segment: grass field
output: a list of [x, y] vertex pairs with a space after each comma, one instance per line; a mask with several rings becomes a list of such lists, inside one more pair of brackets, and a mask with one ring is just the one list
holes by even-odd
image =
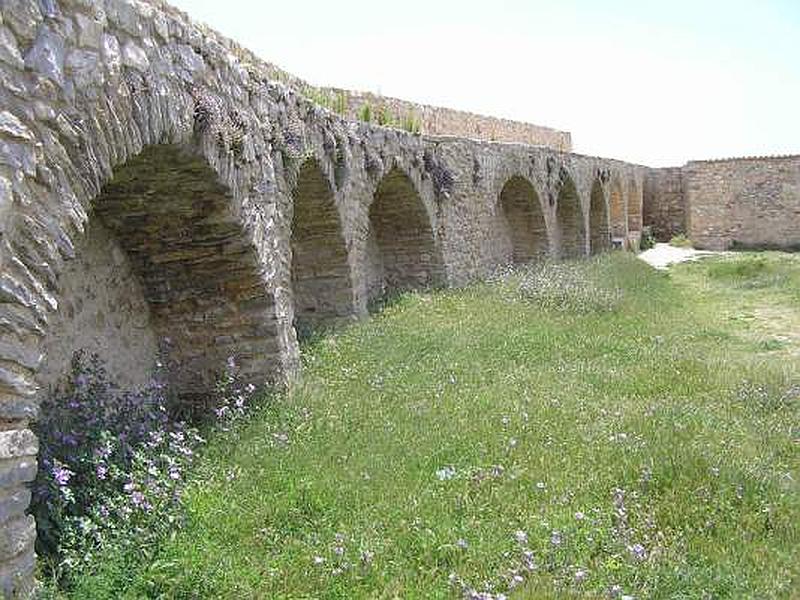
[[800, 596], [799, 398], [800, 394], [800, 256], [772, 253], [727, 255], [657, 273], [630, 255], [615, 253], [596, 259], [499, 275], [496, 281], [459, 290], [403, 296], [374, 317], [309, 343], [304, 349], [305, 379], [290, 394], [272, 396], [242, 429], [215, 438], [205, 452], [187, 496], [188, 524], [158, 547], [109, 557], [71, 593], [74, 598], [447, 598], [489, 591], [486, 597], [787, 598]]

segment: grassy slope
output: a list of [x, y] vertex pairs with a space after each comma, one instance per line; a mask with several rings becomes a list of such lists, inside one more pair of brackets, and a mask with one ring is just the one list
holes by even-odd
[[[571, 309], [559, 310], [521, 299], [516, 281], [404, 298], [380, 315], [307, 347], [305, 381], [288, 397], [275, 398], [241, 433], [214, 441], [188, 497], [189, 526], [163, 545], [147, 565], [112, 556], [74, 597], [264, 598], [449, 597], [455, 593], [447, 578], [452, 572], [481, 590], [487, 581], [501, 591], [523, 559], [514, 531], [526, 531], [537, 568], [517, 590], [521, 597], [547, 597], [560, 591], [604, 593], [614, 584], [637, 597], [788, 597], [796, 585], [799, 535], [797, 396], [787, 391], [800, 380], [797, 361], [784, 351], [747, 335], [748, 325], [728, 314], [736, 304], [762, 297], [797, 318], [800, 260], [767, 259], [787, 276], [778, 283], [741, 291], [740, 286], [750, 275], [709, 274], [712, 263], [678, 267], [671, 276], [657, 273], [627, 255], [617, 255], [573, 267], [609, 290], [622, 289], [621, 301], [586, 302], [594, 292], [577, 291]], [[624, 519], [612, 496], [615, 489], [623, 490]], [[630, 549], [638, 542], [645, 550], [640, 561]], [[574, 582], [579, 568], [587, 572], [583, 583]], [[361, 553], [375, 553], [366, 565]]]

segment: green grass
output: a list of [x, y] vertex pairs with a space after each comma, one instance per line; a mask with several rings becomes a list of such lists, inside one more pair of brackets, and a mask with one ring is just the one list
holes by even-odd
[[[512, 598], [607, 597], [612, 585], [638, 598], [789, 598], [797, 594], [800, 533], [798, 490], [798, 361], [756, 345], [746, 323], [728, 314], [759, 299], [798, 317], [799, 258], [779, 255], [747, 255], [682, 265], [664, 275], [620, 252], [582, 263], [547, 266], [462, 290], [406, 295], [374, 317], [304, 347], [305, 379], [290, 394], [275, 396], [242, 430], [212, 440], [187, 496], [187, 526], [144, 555], [111, 555], [71, 593], [74, 598], [457, 598], [464, 586], [505, 592], [515, 573], [523, 577]], [[560, 281], [545, 290], [538, 284], [549, 271]], [[773, 287], [743, 285], [766, 276]], [[527, 570], [524, 549], [532, 551], [533, 570]], [[519, 530], [528, 536], [524, 545], [514, 538]]]

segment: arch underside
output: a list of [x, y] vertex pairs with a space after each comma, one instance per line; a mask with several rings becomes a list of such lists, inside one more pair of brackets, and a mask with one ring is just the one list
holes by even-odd
[[[94, 202], [90, 219], [96, 219], [125, 253], [133, 275], [138, 281], [149, 313], [147, 320], [171, 368], [172, 383], [179, 394], [188, 395], [210, 391], [229, 356], [236, 358], [245, 379], [262, 383], [271, 372], [277, 353], [277, 331], [273, 307], [254, 249], [231, 206], [232, 201], [205, 160], [183, 148], [163, 145], [150, 147], [117, 169]], [[97, 335], [115, 335], [114, 328], [99, 323]]]
[[441, 284], [443, 277], [443, 264], [441, 254], [436, 242], [428, 213], [411, 180], [397, 168], [384, 177], [377, 189], [369, 213], [369, 230], [366, 249], [367, 297], [371, 301], [396, 292], [414, 289], [422, 289]]
[[558, 196], [556, 212], [556, 220], [558, 225], [559, 239], [559, 254], [561, 258], [571, 258], [585, 256], [585, 235], [583, 217], [580, 204], [580, 200], [574, 183], [569, 179], [563, 183]]
[[329, 183], [315, 161], [309, 160], [302, 165], [293, 195], [294, 203], [291, 240], [292, 262], [292, 288], [294, 301], [295, 325], [298, 331], [324, 323], [347, 317], [353, 314], [353, 296], [347, 250], [338, 213]]
[[532, 185], [522, 177], [512, 177], [504, 186], [500, 194], [498, 216], [499, 241], [502, 245], [502, 261], [520, 264], [544, 257], [548, 254], [549, 248], [546, 226], [538, 195]]
[[599, 181], [595, 181], [592, 188], [590, 199], [589, 227], [590, 237], [590, 252], [594, 254], [604, 251], [610, 248], [611, 240], [608, 215], [604, 193], [601, 185]]
[[627, 221], [625, 205], [625, 197], [621, 187], [617, 182], [611, 186], [610, 193], [610, 208], [611, 230], [613, 238], [618, 239], [625, 239], [627, 235], [627, 230], [628, 226]]

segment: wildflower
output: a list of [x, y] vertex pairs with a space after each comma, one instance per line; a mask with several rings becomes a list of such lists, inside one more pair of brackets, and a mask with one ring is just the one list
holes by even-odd
[[319, 566], [325, 563], [325, 559], [322, 557], [317, 555], [313, 557], [313, 564]]
[[522, 530], [517, 530], [514, 534], [514, 538], [519, 544], [523, 545], [528, 543], [528, 537], [526, 532]]
[[66, 467], [59, 463], [55, 463], [57, 464], [52, 468], [52, 474], [56, 483], [60, 486], [65, 486], [69, 483], [70, 479], [74, 473]]
[[552, 545], [556, 546], [560, 546], [562, 542], [562, 535], [560, 531], [555, 530], [553, 531], [552, 531], [550, 540]]
[[580, 521], [584, 520], [585, 516], [585, 515], [583, 512], [579, 511], [577, 511], [574, 516], [576, 520]]
[[512, 589], [516, 588], [524, 582], [524, 578], [520, 575], [518, 574], [514, 574], [509, 583], [509, 588]]
[[546, 489], [546, 485], [544, 482], [540, 481], [536, 483], [536, 488], [541, 491], [543, 491]]
[[632, 545], [629, 545], [627, 549], [636, 560], [641, 561], [646, 560], [646, 550], [644, 546], [640, 543], [636, 543]]
[[345, 548], [340, 545], [338, 545], [334, 547], [334, 553], [338, 556], [343, 556], [345, 552]]
[[588, 575], [587, 571], [584, 569], [577, 569], [574, 575], [574, 579], [576, 584], [579, 584], [583, 583], [586, 579]]
[[137, 506], [142, 506], [144, 503], [144, 495], [139, 491], [135, 491], [131, 496], [131, 500], [134, 505]]
[[450, 466], [446, 466], [436, 471], [436, 475], [439, 480], [443, 481], [452, 479], [456, 475], [456, 471], [454, 467]]
[[618, 584], [613, 584], [609, 590], [609, 594], [611, 598], [618, 598], [622, 592], [622, 587]]
[[459, 538], [456, 542], [456, 546], [462, 549], [466, 549], [468, 546], [468, 544], [466, 540], [462, 538]]
[[374, 558], [374, 553], [367, 550], [362, 551], [360, 556], [361, 562], [365, 565], [370, 565]]
[[101, 463], [96, 466], [95, 471], [97, 478], [101, 480], [105, 480], [107, 476], [108, 470], [107, 466], [105, 464]]

